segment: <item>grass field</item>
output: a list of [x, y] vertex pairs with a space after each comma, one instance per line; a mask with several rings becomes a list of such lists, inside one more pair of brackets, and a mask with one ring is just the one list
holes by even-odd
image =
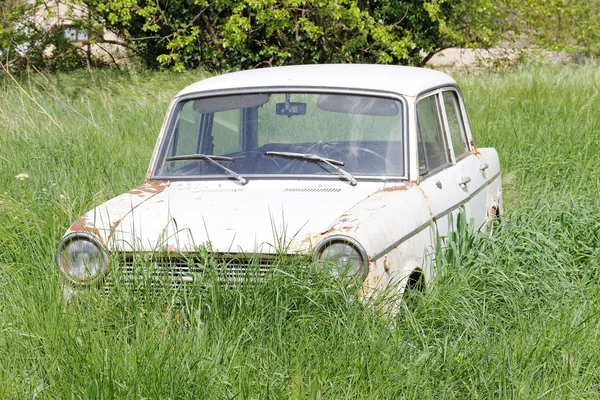
[[456, 244], [463, 249], [439, 259], [440, 278], [411, 312], [403, 308], [392, 320], [370, 305], [348, 300], [345, 286], [314, 270], [308, 280], [280, 277], [251, 289], [224, 291], [211, 287], [204, 296], [185, 305], [106, 298], [92, 292], [75, 302], [64, 302], [53, 257], [57, 242], [73, 220], [88, 209], [143, 182], [149, 158], [169, 100], [181, 87], [202, 77], [202, 73], [106, 73], [32, 76], [16, 81], [5, 75], [0, 83], [0, 367], [0, 398], [437, 398], [599, 398], [600, 387], [600, 70], [590, 67], [532, 67], [501, 72], [457, 76], [467, 102], [477, 146], [497, 148], [502, 159], [505, 211], [502, 226], [491, 235]]

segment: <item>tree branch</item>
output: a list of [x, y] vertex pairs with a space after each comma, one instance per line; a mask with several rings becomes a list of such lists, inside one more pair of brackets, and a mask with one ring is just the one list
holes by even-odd
[[109, 57], [113, 63], [119, 70], [121, 69], [113, 55], [112, 56], [111, 52], [106, 49], [98, 43], [97, 44], [98, 48], [105, 52]]
[[428, 61], [430, 61], [432, 57], [441, 51], [448, 48], [449, 47], [441, 47], [441, 48], [431, 51], [423, 58], [421, 60], [419, 64], [419, 66], [423, 67], [424, 66], [426, 65]]

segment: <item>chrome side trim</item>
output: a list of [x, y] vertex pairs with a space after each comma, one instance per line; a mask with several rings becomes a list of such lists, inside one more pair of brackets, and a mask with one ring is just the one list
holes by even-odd
[[487, 180], [485, 184], [472, 193], [462, 201], [435, 215], [432, 219], [435, 220], [439, 219], [444, 216], [470, 201], [474, 197], [489, 186], [490, 184], [500, 176], [500, 171], [491, 178]]
[[474, 197], [489, 186], [492, 182], [498, 178], [501, 174], [500, 171], [491, 178], [487, 180], [485, 184], [472, 193], [466, 198], [460, 202], [437, 214], [428, 221], [397, 240], [378, 253], [372, 256], [369, 260], [371, 263], [376, 261], [397, 247], [404, 242], [433, 224], [437, 220], [445, 216], [470, 201]]
[[390, 245], [380, 252], [371, 257], [369, 261], [373, 263], [397, 247], [404, 242], [425, 229], [430, 226], [434, 219], [430, 219], [428, 223], [425, 223], [420, 226], [402, 237]]

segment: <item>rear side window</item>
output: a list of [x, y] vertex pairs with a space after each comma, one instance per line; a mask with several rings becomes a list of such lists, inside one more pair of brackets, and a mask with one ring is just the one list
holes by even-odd
[[448, 124], [448, 126], [453, 148], [456, 159], [460, 159], [469, 152], [466, 136], [465, 126], [462, 117], [458, 94], [454, 91], [444, 91], [442, 95]]
[[419, 174], [422, 176], [432, 171], [451, 163], [450, 151], [442, 127], [442, 121], [437, 96], [433, 95], [422, 99], [417, 103], [417, 112], [419, 163]]

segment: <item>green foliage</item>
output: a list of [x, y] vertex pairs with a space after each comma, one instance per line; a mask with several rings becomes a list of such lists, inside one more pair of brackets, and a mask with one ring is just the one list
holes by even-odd
[[[85, 52], [66, 38], [62, 30], [58, 26], [44, 25], [42, 15], [54, 17], [55, 11], [51, 8], [52, 4], [48, 4], [43, 0], [38, 0], [31, 2], [26, 2], [18, 0], [11, 0], [0, 4], [0, 54], [3, 58], [0, 63], [3, 68], [12, 70], [43, 69], [49, 71], [66, 71], [86, 67], [86, 59]], [[82, 21], [75, 20], [74, 25], [82, 27]]]
[[598, 54], [599, 30], [597, 22], [600, 11], [598, 0], [586, 1], [505, 0], [501, 2], [490, 0], [451, 1], [447, 0], [387, 0], [375, 1], [353, 0], [240, 0], [170, 2], [165, 0], [125, 0], [119, 1], [89, 0], [90, 8], [107, 22], [108, 26], [127, 38], [145, 39], [136, 42], [136, 52], [149, 67], [168, 66], [176, 71], [203, 66], [214, 69], [247, 68], [288, 64], [365, 62], [372, 63], [423, 65], [436, 53], [448, 47], [489, 48], [501, 42], [514, 41], [527, 44], [533, 43], [552, 50], [579, 50], [589, 55]]
[[474, 0], [467, 2], [436, 0], [427, 1], [385, 0], [375, 2], [351, 0], [284, 1], [268, 0], [170, 2], [162, 0], [140, 0], [133, 8], [130, 1], [108, 2], [104, 0], [94, 0], [89, 2], [95, 12], [102, 14], [110, 26], [130, 38], [147, 38], [137, 46], [137, 53], [152, 67], [156, 67], [156, 61], [177, 71], [201, 65], [216, 69], [243, 68], [288, 64], [365, 62], [422, 65], [436, 52], [451, 46], [489, 47], [499, 38], [500, 28], [497, 23], [501, 14], [490, 0]]
[[[517, 45], [538, 45], [551, 50], [579, 51], [589, 56], [599, 55], [600, 27], [596, 22], [600, 16], [600, 0], [504, 0], [500, 2], [492, 0], [313, 0], [194, 0], [180, 1], [158, 0], [63, 0], [64, 4], [73, 5], [87, 11], [83, 13], [69, 12], [67, 16], [75, 25], [85, 29], [90, 34], [90, 43], [101, 43], [106, 30], [118, 34], [120, 43], [129, 47], [148, 68], [168, 67], [176, 71], [203, 66], [210, 69], [221, 70], [290, 64], [329, 63], [373, 63], [423, 65], [436, 53], [448, 47], [488, 48], [516, 40]], [[0, 4], [0, 49], [3, 59], [14, 68], [42, 68], [50, 70], [66, 70], [91, 65], [90, 55], [66, 40], [59, 28], [46, 26], [34, 17], [43, 9], [53, 13], [54, 1], [38, 0], [32, 3], [18, 0], [10, 0]]]
[[598, 21], [600, 17], [600, 0], [530, 0], [519, 4], [515, 11], [521, 16], [517, 28], [535, 43], [549, 49], [556, 51], [568, 50], [581, 52], [589, 56], [600, 56], [600, 25]]

